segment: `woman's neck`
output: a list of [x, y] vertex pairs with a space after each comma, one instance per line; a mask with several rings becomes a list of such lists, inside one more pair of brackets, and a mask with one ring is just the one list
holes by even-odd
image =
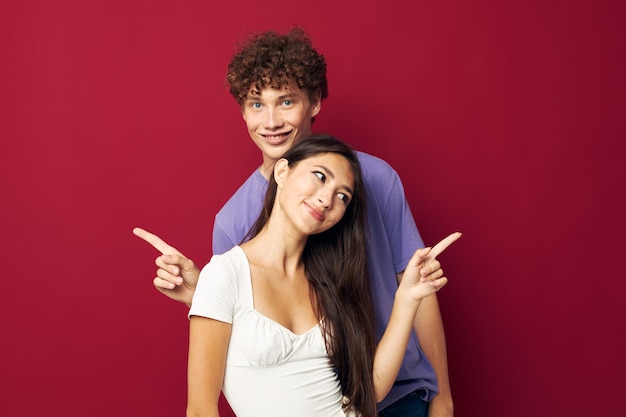
[[304, 236], [292, 230], [291, 232], [285, 228], [280, 226], [271, 218], [265, 226], [254, 238], [242, 245], [249, 257], [253, 258], [255, 262], [278, 267], [282, 266], [285, 272], [294, 271], [301, 267], [302, 255], [308, 236]]

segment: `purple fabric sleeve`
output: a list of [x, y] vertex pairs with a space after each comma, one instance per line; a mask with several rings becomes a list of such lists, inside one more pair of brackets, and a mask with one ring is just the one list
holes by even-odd
[[268, 181], [260, 174], [258, 170], [255, 170], [216, 215], [214, 223], [212, 246], [213, 254], [221, 254], [226, 252], [242, 242], [244, 238], [256, 220], [261, 211], [263, 202], [268, 185]]

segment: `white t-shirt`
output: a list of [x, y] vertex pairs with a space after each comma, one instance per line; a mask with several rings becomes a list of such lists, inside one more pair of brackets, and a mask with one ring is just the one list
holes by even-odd
[[243, 250], [238, 245], [222, 255], [215, 255], [202, 270], [188, 316], [201, 316], [232, 324], [232, 328], [227, 356], [223, 392], [237, 417], [336, 417], [344, 416], [340, 383], [328, 356], [320, 326], [316, 326], [305, 333], [298, 335], [256, 311], [254, 306], [249, 262]]

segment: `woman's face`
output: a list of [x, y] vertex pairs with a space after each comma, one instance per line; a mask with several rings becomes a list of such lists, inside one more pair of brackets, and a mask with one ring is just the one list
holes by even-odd
[[342, 218], [353, 196], [354, 184], [354, 176], [349, 162], [341, 155], [334, 153], [326, 153], [316, 155], [301, 161], [290, 167], [285, 159], [278, 160], [275, 173], [279, 191], [277, 197], [278, 203], [296, 229], [307, 235], [320, 233], [331, 228]]

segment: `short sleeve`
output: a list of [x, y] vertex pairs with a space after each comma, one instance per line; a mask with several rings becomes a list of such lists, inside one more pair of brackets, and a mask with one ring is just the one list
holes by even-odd
[[268, 182], [260, 173], [257, 168], [253, 173], [226, 203], [220, 210], [215, 217], [212, 239], [213, 254], [222, 254], [239, 244], [243, 241], [259, 215], [262, 208]]
[[213, 319], [232, 324], [235, 308], [237, 296], [237, 282], [236, 271], [228, 257], [221, 255], [214, 255], [210, 261], [201, 271], [188, 316], [199, 316]]
[[396, 273], [402, 272], [415, 251], [419, 248], [424, 246], [406, 198], [403, 185], [396, 171], [385, 161], [377, 157], [359, 152], [359, 157], [367, 190], [368, 206], [368, 227], [370, 232], [371, 246], [369, 255], [384, 259], [390, 256], [393, 261], [393, 267]]
[[403, 185], [397, 173], [393, 171], [392, 180], [392, 186], [388, 188], [389, 192], [383, 212], [383, 221], [388, 232], [393, 254], [396, 273], [403, 271], [416, 250], [424, 246], [406, 198]]

